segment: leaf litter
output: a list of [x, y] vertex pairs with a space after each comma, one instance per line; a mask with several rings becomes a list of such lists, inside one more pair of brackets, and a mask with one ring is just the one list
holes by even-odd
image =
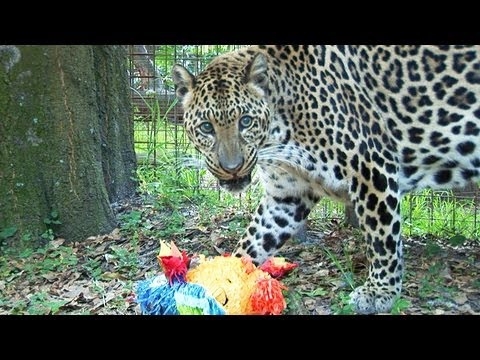
[[[167, 227], [170, 215], [153, 207], [140, 198], [134, 198], [118, 207], [119, 226], [109, 234], [89, 237], [83, 241], [69, 243], [64, 239], [53, 239], [45, 251], [22, 256], [5, 257], [0, 275], [0, 314], [82, 315], [141, 315], [135, 300], [135, 285], [140, 280], [157, 274], [160, 270], [156, 257], [161, 239], [156, 231]], [[364, 245], [357, 230], [333, 221], [326, 230], [319, 231], [313, 222], [307, 225], [306, 240], [293, 239], [276, 254], [299, 266], [281, 280], [288, 288], [285, 292], [287, 303], [286, 315], [319, 315], [352, 314], [347, 295], [367, 277], [367, 262]], [[480, 244], [473, 241], [465, 245], [450, 246], [440, 238], [404, 238], [405, 266], [406, 270], [402, 295], [391, 314], [420, 315], [480, 314]], [[209, 225], [200, 224], [198, 215], [191, 209], [185, 209], [190, 213], [184, 226], [184, 231], [162, 240], [172, 240], [183, 250], [190, 254], [202, 253], [209, 257], [231, 252], [241, 235], [230, 230], [229, 224], [238, 220], [238, 212], [226, 210], [223, 216], [215, 216]], [[124, 228], [125, 215], [132, 211], [141, 212], [141, 226]], [[436, 251], [430, 251], [434, 243]]]

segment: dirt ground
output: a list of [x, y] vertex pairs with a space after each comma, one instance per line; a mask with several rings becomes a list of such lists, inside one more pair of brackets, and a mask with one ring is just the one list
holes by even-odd
[[[67, 245], [63, 239], [54, 239], [50, 249], [42, 254], [37, 253], [26, 259], [10, 259], [10, 271], [0, 278], [0, 314], [99, 314], [140, 315], [139, 307], [135, 300], [136, 282], [161, 272], [156, 257], [159, 250], [159, 239], [152, 230], [166, 228], [170, 215], [159, 211], [139, 198], [117, 206], [118, 217], [134, 210], [141, 214], [134, 227], [122, 224], [110, 234], [89, 238], [84, 241]], [[284, 292], [287, 303], [286, 315], [319, 315], [352, 314], [348, 301], [348, 295], [354, 286], [361, 284], [366, 275], [366, 262], [364, 246], [356, 230], [334, 222], [320, 232], [313, 223], [308, 225], [306, 241], [294, 240], [287, 244], [278, 255], [299, 266], [280, 280], [289, 288]], [[480, 314], [480, 246], [473, 242], [454, 247], [439, 239], [418, 238], [414, 239], [405, 238], [404, 243], [405, 263], [406, 271], [402, 296], [395, 305], [392, 314], [414, 315], [427, 314], [437, 315], [450, 314]], [[165, 240], [174, 240], [178, 247], [190, 254], [202, 253], [208, 256], [214, 256], [233, 249], [238, 238], [221, 230], [228, 229], [231, 222], [238, 220], [238, 214], [226, 211], [224, 217], [214, 218], [208, 227], [197, 225], [197, 215], [191, 212], [183, 234]], [[66, 255], [57, 250], [69, 247], [69, 255], [78, 260], [69, 265], [40, 271], [37, 275], [28, 270], [27, 264], [44, 264], [53, 257], [64, 264]]]

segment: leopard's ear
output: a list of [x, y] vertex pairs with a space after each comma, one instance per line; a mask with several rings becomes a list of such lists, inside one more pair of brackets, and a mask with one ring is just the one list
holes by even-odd
[[172, 69], [172, 77], [175, 87], [176, 94], [179, 99], [184, 106], [188, 102], [191, 94], [195, 85], [195, 76], [189, 72], [186, 68], [179, 64], [175, 64]]
[[268, 88], [268, 76], [267, 72], [268, 68], [268, 63], [266, 58], [264, 54], [258, 52], [253, 58], [250, 63], [246, 66], [245, 71], [245, 82], [253, 85], [261, 89], [265, 92]]

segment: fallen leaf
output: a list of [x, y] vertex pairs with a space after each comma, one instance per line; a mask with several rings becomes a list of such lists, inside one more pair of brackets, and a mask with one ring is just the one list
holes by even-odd
[[92, 310], [95, 310], [102, 306], [104, 306], [110, 301], [115, 298], [116, 295], [112, 293], [108, 293], [103, 297], [101, 298], [97, 298], [94, 302], [95, 305], [93, 306]]
[[457, 304], [461, 305], [465, 304], [468, 300], [468, 297], [464, 294], [466, 293], [458, 293], [453, 299]]
[[116, 279], [123, 278], [123, 277], [120, 273], [116, 272], [110, 272], [106, 271], [102, 274], [102, 278], [107, 279]]
[[473, 310], [469, 304], [465, 304], [461, 306], [459, 306], [458, 310], [462, 313], [464, 313], [472, 315], [480, 315], [480, 312], [477, 311], [477, 312]]
[[445, 279], [450, 280], [452, 280], [451, 272], [449, 267], [447, 266], [446, 266], [440, 271], [439, 275]]
[[121, 234], [121, 230], [119, 228], [115, 228], [109, 235], [113, 240], [117, 240], [121, 239], [122, 235]]
[[58, 279], [59, 275], [59, 274], [51, 272], [50, 273], [42, 274], [41, 277], [51, 282], [52, 282], [57, 279]]
[[315, 274], [314, 272], [313, 276], [322, 277], [328, 276], [330, 272], [328, 269], [320, 269], [322, 270], [318, 270]]
[[50, 245], [53, 249], [57, 248], [62, 245], [65, 241], [66, 240], [62, 238], [58, 238], [49, 242]]

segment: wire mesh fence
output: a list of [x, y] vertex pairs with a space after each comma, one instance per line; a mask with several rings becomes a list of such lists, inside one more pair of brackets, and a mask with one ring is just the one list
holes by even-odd
[[182, 64], [194, 74], [198, 73], [212, 58], [221, 53], [241, 47], [241, 45], [129, 45], [129, 64], [131, 96], [134, 112], [134, 133], [136, 149], [139, 163], [144, 164], [158, 165], [166, 151], [174, 154], [178, 160], [187, 154], [196, 155], [186, 137], [183, 127], [183, 112], [181, 107], [177, 102], [170, 74], [172, 66], [176, 63]]
[[[200, 169], [189, 170], [189, 182], [180, 181], [181, 176], [185, 177], [186, 159], [200, 160], [200, 156], [193, 148], [186, 136], [183, 126], [183, 111], [176, 99], [170, 73], [172, 66], [176, 63], [182, 64], [194, 74], [198, 74], [216, 55], [248, 45], [128, 45], [131, 96], [134, 112], [134, 129], [135, 147], [139, 165], [150, 166], [161, 171], [165, 165], [177, 164], [173, 182], [177, 186], [191, 186], [195, 191], [210, 190], [221, 192], [215, 179], [207, 171]], [[441, 237], [463, 236], [467, 239], [480, 239], [480, 194], [479, 185], [473, 183], [463, 189], [436, 191], [425, 191], [407, 195], [402, 202], [403, 232], [408, 236], [416, 236], [431, 234]], [[322, 223], [345, 218], [345, 206], [325, 198], [310, 215]]]

